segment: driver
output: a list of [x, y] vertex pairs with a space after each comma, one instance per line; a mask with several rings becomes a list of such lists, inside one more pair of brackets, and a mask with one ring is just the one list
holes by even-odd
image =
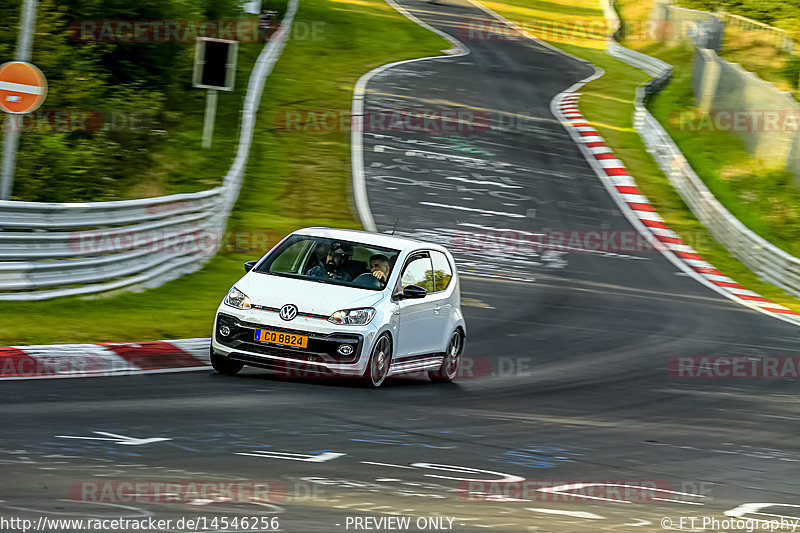
[[308, 270], [307, 275], [311, 277], [319, 278], [332, 279], [344, 281], [352, 281], [352, 276], [342, 268], [347, 259], [352, 256], [353, 251], [351, 246], [346, 243], [336, 242], [332, 242], [328, 248], [325, 260], [324, 265], [318, 265]]

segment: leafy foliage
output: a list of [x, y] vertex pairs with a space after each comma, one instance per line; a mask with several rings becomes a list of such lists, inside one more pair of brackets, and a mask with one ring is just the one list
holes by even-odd
[[[795, 0], [682, 0], [678, 3], [684, 7], [708, 11], [718, 11], [722, 10], [749, 18], [768, 24], [780, 27], [781, 22], [790, 19], [800, 18], [800, 4]], [[790, 30], [792, 28], [784, 28]]]
[[[108, 117], [112, 112], [123, 118], [125, 112], [146, 112], [149, 117], [147, 127], [138, 129], [105, 127], [99, 131], [40, 132], [24, 129], [20, 140], [13, 198], [34, 201], [89, 201], [117, 199], [143, 179], [155, 179], [158, 154], [164, 147], [164, 140], [182, 127], [188, 114], [202, 109], [203, 95], [191, 87], [193, 43], [168, 43], [81, 42], [70, 36], [69, 24], [82, 20], [201, 20], [242, 17], [241, 0], [45, 0], [39, 0], [32, 60], [47, 75], [49, 91], [43, 110], [99, 111]], [[22, 1], [0, 2], [0, 63], [13, 59]]]
[[782, 74], [790, 83], [793, 88], [796, 89], [800, 88], [800, 57], [796, 56], [789, 59], [787, 63], [782, 70]]

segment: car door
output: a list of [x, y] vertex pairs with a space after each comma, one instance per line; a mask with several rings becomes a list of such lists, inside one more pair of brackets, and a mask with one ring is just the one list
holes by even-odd
[[433, 304], [434, 314], [433, 323], [435, 328], [433, 332], [434, 338], [434, 345], [433, 352], [444, 352], [452, 330], [452, 316], [454, 311], [453, 304], [451, 281], [453, 277], [453, 267], [444, 253], [432, 249], [430, 253], [434, 274], [434, 288], [430, 298]]
[[[410, 356], [435, 352], [437, 340], [435, 313], [436, 301], [427, 294], [424, 298], [416, 299], [399, 299], [399, 323], [397, 344], [396, 359], [400, 359]], [[434, 288], [432, 263], [429, 252], [425, 251], [412, 254], [406, 261], [403, 267], [397, 292], [402, 292], [403, 288], [409, 285], [418, 285], [433, 293]]]

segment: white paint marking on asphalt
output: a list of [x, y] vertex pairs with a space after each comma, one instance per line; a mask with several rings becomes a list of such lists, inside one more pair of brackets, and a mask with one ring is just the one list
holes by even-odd
[[385, 463], [375, 462], [365, 461], [361, 461], [361, 463], [365, 464], [369, 464], [381, 466], [385, 466], [398, 468], [409, 469], [414, 469], [413, 467], [402, 465], [398, 465]]
[[464, 207], [430, 202], [420, 202], [420, 205], [425, 205], [433, 207], [438, 207], [442, 208], [481, 213], [486, 215], [497, 216], [505, 216], [513, 218], [525, 218], [525, 215], [515, 213], [495, 211], [486, 210], [475, 208]]
[[671, 230], [664, 228], [650, 228], [653, 233], [658, 236], [661, 236], [673, 238], [680, 238], [676, 233]]
[[639, 219], [652, 221], [663, 222], [663, 219], [655, 212], [641, 211], [637, 211], [636, 214]]
[[523, 235], [538, 236], [542, 236], [546, 233], [538, 232], [530, 232], [516, 229], [504, 228], [499, 228], [477, 224], [469, 223], [458, 223], [459, 226], [472, 227], [479, 229], [488, 230], [495, 232], [511, 232], [517, 234]]
[[601, 168], [610, 169], [625, 169], [624, 164], [618, 159], [598, 159], [597, 162]]
[[374, 503], [370, 502], [363, 502], [361, 503], [353, 503], [338, 505], [337, 505], [333, 507], [338, 508], [344, 509], [362, 505], [374, 505]]
[[693, 502], [663, 498], [653, 497], [652, 499], [655, 501], [659, 501], [670, 502], [686, 504], [691, 505], [697, 505], [701, 506], [706, 504], [704, 504], [699, 502]]
[[627, 193], [621, 193], [624, 197], [627, 202], [639, 203], [648, 204], [650, 203], [646, 196]]
[[444, 476], [436, 474], [425, 474], [426, 477], [431, 477], [451, 480], [462, 481], [490, 482], [517, 483], [524, 482], [526, 478], [510, 474], [462, 466], [441, 464], [425, 463], [412, 463], [411, 466], [418, 468], [470, 474], [474, 473], [481, 474], [487, 474], [500, 477], [501, 479], [467, 478], [461, 477]]
[[484, 185], [490, 185], [502, 188], [511, 188], [516, 189], [523, 188], [520, 186], [510, 185], [499, 183], [492, 181], [473, 180], [471, 179], [460, 177], [447, 177], [444, 179], [459, 181], [469, 183]]
[[[48, 378], [77, 376], [81, 377], [135, 372], [136, 374], [140, 369], [108, 348], [94, 344], [64, 344], [62, 345], [40, 345], [20, 346], [16, 347], [48, 369], [50, 373], [44, 377]], [[32, 378], [37, 376], [22, 376], [26, 378]]]
[[668, 243], [668, 248], [671, 250], [675, 251], [679, 251], [689, 253], [696, 253], [694, 249], [687, 245], [683, 244], [672, 243]]
[[541, 513], [546, 514], [562, 515], [572, 517], [578, 518], [595, 519], [605, 519], [605, 517], [592, 513], [588, 512], [578, 511], [573, 511], [556, 509], [540, 508], [526, 508], [527, 510]]
[[619, 176], [610, 176], [606, 178], [607, 180], [615, 186], [637, 186], [636, 182], [631, 176], [627, 175], [621, 175]]
[[729, 282], [733, 282], [735, 281], [726, 276], [722, 275], [722, 276], [711, 274], [706, 274], [706, 276], [709, 280], [716, 281]]
[[[619, 503], [633, 503], [632, 501], [581, 494], [573, 494], [568, 491], [582, 489], [595, 486], [604, 487], [617, 487], [635, 489], [639, 491], [650, 491], [654, 494], [660, 493], [698, 498], [705, 498], [706, 496], [698, 494], [676, 491], [654, 487], [647, 487], [634, 485], [610, 483], [575, 483], [542, 488], [538, 491], [555, 494], [570, 495], [582, 498]], [[698, 505], [703, 505], [705, 504], [673, 499], [665, 499], [659, 498], [660, 501]]]
[[323, 452], [319, 455], [303, 454], [284, 452], [262, 451], [255, 451], [251, 453], [245, 452], [238, 452], [234, 454], [236, 455], [251, 456], [263, 458], [292, 460], [317, 463], [329, 461], [347, 455], [343, 453], [329, 452]]
[[[800, 505], [795, 504], [777, 503], [771, 503], [761, 502], [759, 503], [744, 503], [733, 509], [724, 512], [723, 515], [738, 518], [744, 518], [748, 515], [752, 514], [770, 517], [774, 519], [785, 519], [791, 521], [796, 521], [800, 519], [797, 515], [783, 515], [771, 513], [766, 513], [758, 512], [762, 509], [772, 507], [788, 507], [796, 509], [800, 509]], [[752, 520], [759, 522], [770, 522], [770, 519], [764, 519], [752, 518]]]
[[210, 338], [188, 338], [179, 340], [163, 341], [169, 343], [181, 350], [188, 353], [198, 359], [205, 362], [209, 362], [209, 348]]
[[55, 438], [80, 439], [87, 440], [94, 440], [111, 441], [117, 444], [124, 445], [132, 445], [136, 446], [141, 445], [172, 440], [171, 438], [143, 438], [145, 439], [131, 437], [105, 432], [94, 431], [93, 433], [107, 437], [113, 437], [111, 438], [92, 437], [74, 436], [55, 436]]
[[612, 153], [612, 151], [609, 147], [605, 146], [599, 146], [597, 147], [588, 147], [587, 150], [594, 154], [607, 153]]

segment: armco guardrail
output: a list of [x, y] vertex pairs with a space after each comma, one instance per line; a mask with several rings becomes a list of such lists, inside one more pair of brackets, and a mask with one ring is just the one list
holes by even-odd
[[[608, 42], [607, 53], [654, 76], [653, 80], [638, 88], [635, 101], [634, 126], [644, 141], [647, 148], [696, 217], [711, 233], [718, 242], [761, 278], [778, 286], [795, 295], [800, 297], [800, 260], [768, 242], [750, 230], [730, 213], [713, 195], [696, 174], [666, 131], [647, 109], [645, 103], [648, 98], [662, 89], [669, 79], [672, 70], [671, 66], [657, 59], [623, 47], [612, 38]], [[604, 11], [612, 28], [619, 28], [619, 20], [610, 0], [604, 0]], [[695, 28], [694, 32], [701, 32], [703, 28]]]
[[282, 52], [298, 6], [298, 0], [291, 0], [280, 28], [263, 48], [251, 73], [244, 102], [239, 141], [234, 161], [220, 187], [192, 194], [182, 194], [139, 200], [67, 204], [0, 201], [0, 300], [39, 300], [63, 296], [94, 293], [120, 289], [151, 288], [201, 268], [217, 251], [227, 219], [237, 199], [252, 140], [255, 121], [265, 81]]

